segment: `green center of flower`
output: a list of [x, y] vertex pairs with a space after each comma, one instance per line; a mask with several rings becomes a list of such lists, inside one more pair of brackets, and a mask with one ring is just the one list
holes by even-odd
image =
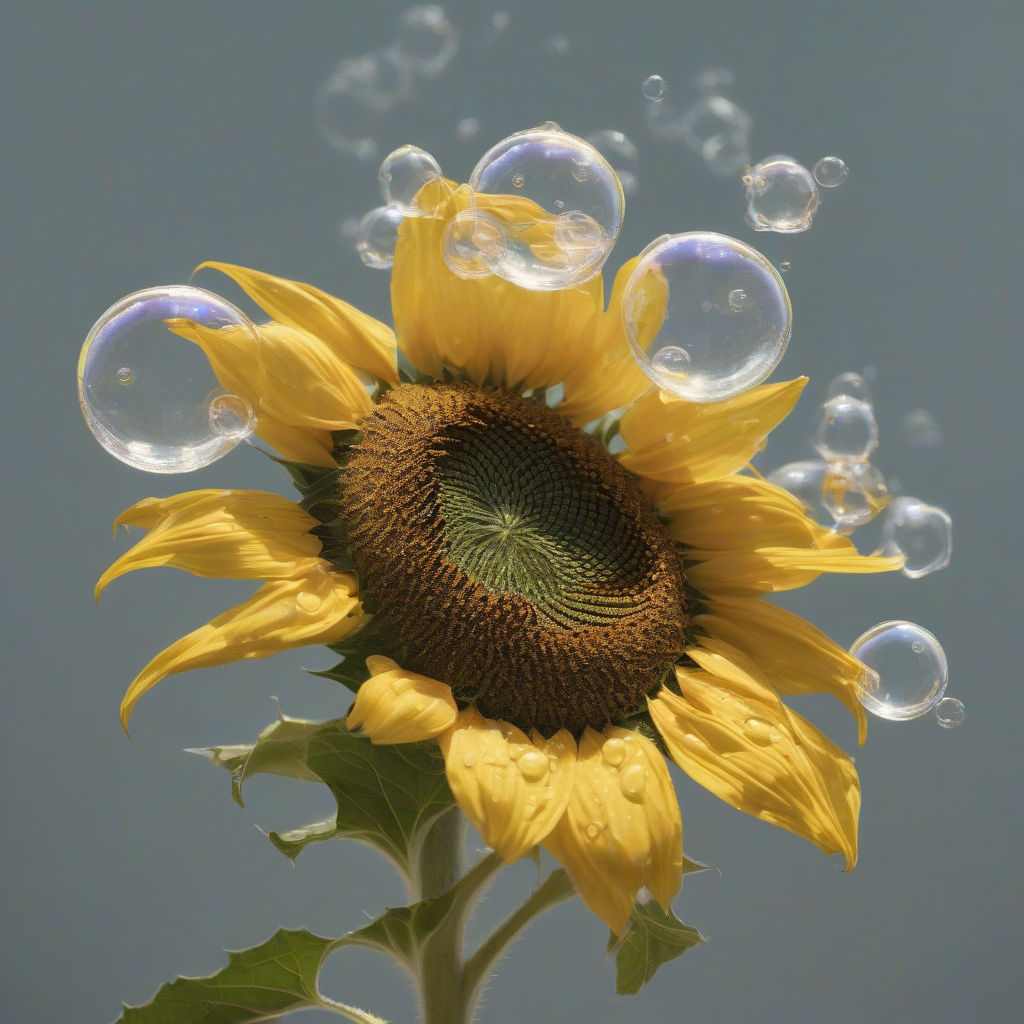
[[576, 734], [635, 710], [684, 648], [684, 581], [674, 545], [633, 478], [593, 439], [538, 402], [524, 400], [502, 390], [439, 384], [407, 386], [390, 393], [364, 425], [362, 442], [354, 448], [345, 473], [342, 503], [365, 605], [407, 667], [447, 682], [461, 701], [474, 700], [483, 714], [549, 735], [564, 725]]

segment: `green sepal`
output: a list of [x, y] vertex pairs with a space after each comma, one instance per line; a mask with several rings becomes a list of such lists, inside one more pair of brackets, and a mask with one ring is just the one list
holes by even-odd
[[371, 618], [369, 622], [357, 632], [330, 646], [330, 649], [342, 656], [342, 661], [331, 669], [313, 672], [311, 674], [336, 681], [356, 692], [370, 674], [366, 664], [366, 658], [373, 655], [382, 655], [391, 658], [400, 664], [406, 660], [407, 652], [404, 646], [396, 649], [380, 631], [375, 619]]
[[316, 936], [304, 929], [292, 930], [281, 929], [264, 943], [248, 950], [228, 953], [229, 964], [215, 974], [201, 978], [180, 978], [161, 986], [151, 1001], [139, 1007], [126, 1007], [116, 1024], [254, 1024], [277, 1019], [292, 1012], [309, 1008], [330, 1009], [362, 1024], [384, 1024], [380, 1017], [330, 1000], [319, 992], [318, 977], [324, 961], [339, 946], [337, 941]]
[[678, 920], [671, 911], [667, 915], [652, 898], [645, 903], [636, 902], [628, 926], [621, 935], [610, 934], [607, 949], [608, 955], [616, 953], [616, 992], [621, 995], [636, 995], [645, 983], [651, 980], [659, 967], [681, 956], [690, 949], [706, 941], [698, 931]]
[[269, 839], [277, 849], [294, 862], [302, 851], [310, 844], [336, 838], [339, 834], [336, 815], [326, 819], [301, 828], [280, 832], [271, 830], [265, 833]]

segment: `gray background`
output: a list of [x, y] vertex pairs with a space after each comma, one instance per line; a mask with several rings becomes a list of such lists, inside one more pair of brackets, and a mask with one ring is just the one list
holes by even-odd
[[[1020, 949], [1020, 641], [1021, 7], [1008, 3], [605, 3], [509, 4], [512, 29], [488, 52], [472, 46], [498, 5], [448, 4], [465, 44], [447, 77], [381, 128], [383, 149], [405, 140], [431, 148], [449, 174], [464, 180], [480, 152], [506, 134], [551, 118], [576, 133], [622, 128], [642, 147], [641, 179], [611, 269], [661, 232], [709, 228], [753, 241], [773, 260], [789, 259], [796, 328], [780, 375], [810, 374], [813, 384], [759, 463], [767, 468], [811, 454], [803, 437], [832, 375], [871, 364], [883, 442], [876, 461], [910, 492], [947, 506], [955, 519], [956, 549], [950, 569], [914, 583], [899, 577], [824, 580], [785, 599], [846, 645], [875, 621], [901, 616], [923, 623], [945, 643], [953, 693], [966, 701], [970, 718], [958, 731], [872, 720], [868, 746], [856, 754], [864, 790], [860, 865], [850, 876], [806, 842], [734, 811], [677, 773], [687, 852], [723, 869], [688, 880], [676, 909], [712, 941], [664, 970], [634, 1001], [614, 997], [614, 966], [602, 956], [607, 931], [576, 901], [543, 918], [500, 968], [483, 1009], [486, 1021], [643, 1019], [725, 1021], [1004, 1020], [1014, 1012]], [[205, 486], [288, 487], [272, 463], [246, 447], [186, 479], [147, 477], [110, 459], [90, 437], [77, 410], [72, 376], [81, 338], [110, 302], [139, 287], [184, 280], [201, 259], [225, 259], [318, 284], [388, 319], [388, 275], [366, 269], [338, 238], [338, 222], [376, 204], [375, 168], [340, 158], [316, 134], [310, 97], [338, 58], [382, 46], [401, 4], [333, 3], [8, 3], [0, 27], [0, 100], [4, 484], [3, 893], [2, 1020], [108, 1022], [176, 973], [207, 974], [223, 963], [222, 949], [255, 945], [282, 923], [336, 936], [402, 896], [394, 876], [368, 849], [339, 842], [309, 850], [293, 869], [253, 826], [293, 828], [330, 812], [326, 791], [267, 778], [250, 785], [248, 810], [230, 803], [227, 778], [181, 748], [250, 739], [273, 717], [272, 693], [292, 715], [335, 717], [348, 703], [336, 685], [301, 673], [331, 660], [319, 649], [168, 679], [140, 703], [129, 745], [115, 715], [125, 685], [155, 651], [245, 596], [252, 587], [159, 570], [122, 579], [93, 608], [92, 583], [127, 542], [108, 540], [113, 516], [143, 496]], [[714, 179], [690, 151], [652, 141], [640, 122], [640, 81], [658, 71], [685, 97], [691, 75], [712, 62], [736, 71], [735, 98], [754, 115], [754, 156], [787, 151], [808, 164], [834, 151], [851, 165], [849, 181], [825, 197], [812, 231], [799, 237], [755, 236], [744, 226], [739, 183]], [[326, 992], [401, 1022], [414, 1015], [406, 981], [383, 957], [344, 951], [324, 971]], [[917, 406], [932, 410], [945, 432], [941, 450], [917, 454], [900, 441], [899, 417]], [[810, 698], [798, 705], [853, 752], [854, 721], [837, 703]], [[527, 888], [529, 870], [511, 869], [484, 909], [485, 925]], [[453, 125], [467, 115], [484, 125], [470, 145], [457, 142]], [[561, 31], [572, 43], [564, 58], [544, 52], [542, 40]]]

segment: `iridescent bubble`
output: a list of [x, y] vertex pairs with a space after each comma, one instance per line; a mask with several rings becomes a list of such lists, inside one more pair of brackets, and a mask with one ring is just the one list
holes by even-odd
[[941, 444], [942, 438], [941, 428], [933, 415], [924, 409], [919, 409], [906, 414], [901, 421], [901, 426], [905, 439], [912, 448], [932, 448], [937, 447]]
[[645, 98], [651, 102], [659, 102], [665, 99], [668, 94], [668, 87], [663, 77], [655, 74], [647, 77], [642, 84], [642, 91]]
[[602, 130], [587, 136], [586, 140], [605, 158], [618, 176], [624, 195], [631, 196], [636, 193], [638, 186], [639, 156], [636, 147], [624, 133], [612, 130]]
[[456, 131], [459, 142], [467, 142], [476, 136], [480, 129], [480, 123], [478, 119], [472, 117], [468, 117], [460, 120], [457, 125]]
[[368, 212], [361, 220], [357, 232], [356, 249], [365, 265], [375, 269], [389, 269], [393, 264], [398, 235], [399, 226], [404, 218], [402, 212], [396, 208], [388, 207], [379, 207]]
[[835, 377], [828, 386], [826, 398], [831, 398], [844, 395], [857, 399], [869, 406], [873, 404], [869, 387], [867, 382], [863, 376], [855, 372], [845, 372]]
[[842, 159], [832, 156], [826, 156], [817, 161], [813, 169], [813, 176], [818, 185], [829, 188], [838, 186], [845, 180], [848, 174], [848, 167]]
[[935, 716], [938, 725], [945, 729], [952, 729], [962, 725], [967, 716], [963, 703], [957, 699], [945, 696], [935, 707]]
[[433, 214], [433, 209], [421, 208], [417, 203], [417, 197], [425, 185], [443, 180], [440, 165], [429, 153], [415, 146], [405, 145], [389, 154], [382, 163], [379, 172], [380, 193], [386, 206], [394, 208], [405, 216], [420, 216]]
[[555, 56], [563, 56], [568, 53], [571, 44], [569, 39], [565, 34], [557, 33], [548, 37], [544, 42], [544, 48], [546, 52]]
[[752, 120], [749, 114], [724, 96], [714, 95], [704, 97], [691, 106], [680, 121], [680, 136], [690, 148], [701, 154], [713, 172], [722, 176], [729, 176], [737, 173], [749, 163], [749, 134], [752, 127]]
[[[657, 385], [693, 401], [718, 401], [735, 396], [766, 379], [782, 357], [790, 337], [791, 309], [788, 295], [779, 274], [759, 252], [738, 240], [710, 232], [695, 232], [661, 237], [642, 253], [625, 287], [622, 309], [627, 335], [639, 365]], [[745, 294], [741, 310], [735, 310], [728, 300], [739, 289]]]
[[890, 502], [882, 521], [881, 549], [884, 555], [902, 555], [906, 558], [902, 571], [909, 578], [918, 578], [946, 567], [950, 562], [952, 545], [952, 519], [945, 510], [925, 503], [911, 497], [900, 497]]
[[506, 250], [506, 235], [501, 223], [494, 217], [479, 210], [469, 209], [458, 212], [446, 225], [442, 241], [442, 249], [445, 261], [451, 271], [461, 278], [472, 279], [491, 276], [500, 264]]
[[170, 329], [180, 320], [184, 327], [247, 333], [254, 353], [259, 349], [257, 330], [242, 312], [217, 295], [193, 286], [174, 285], [141, 290], [120, 300], [97, 321], [84, 342], [78, 362], [77, 377], [80, 405], [89, 428], [106, 451], [133, 467], [155, 473], [179, 473], [201, 468], [221, 457], [252, 432], [256, 420], [247, 400], [222, 389], [201, 347]]
[[407, 9], [399, 18], [393, 42], [393, 47], [413, 72], [424, 77], [434, 77], [442, 72], [458, 51], [458, 33], [446, 17], [444, 9], [437, 5], [423, 5]]
[[867, 461], [834, 461], [828, 463], [823, 483], [823, 505], [835, 521], [838, 527], [846, 531], [852, 530], [870, 521], [887, 505], [889, 498], [885, 477], [881, 471]]
[[871, 406], [862, 400], [842, 393], [826, 401], [819, 409], [813, 421], [810, 440], [811, 444], [820, 455], [829, 460], [858, 460], [867, 458], [878, 445], [878, 429]]
[[705, 95], [716, 94], [728, 89], [734, 85], [734, 73], [728, 69], [719, 67], [709, 67], [698, 73], [694, 79], [694, 85], [698, 91]]
[[495, 273], [513, 283], [535, 290], [553, 290], [576, 286], [598, 274], [619, 233], [624, 207], [622, 188], [612, 167], [593, 145], [560, 130], [545, 126], [516, 134], [495, 145], [480, 159], [469, 181], [477, 206], [499, 219], [507, 235], [506, 253]]
[[784, 489], [791, 494], [820, 522], [829, 522], [833, 518], [824, 505], [824, 483], [827, 470], [827, 463], [821, 460], [807, 460], [790, 463], [776, 469], [766, 477], [769, 482]]
[[819, 194], [814, 178], [808, 170], [790, 157], [778, 155], [761, 162], [743, 177], [748, 205], [746, 221], [754, 230], [781, 233], [798, 233], [808, 229], [819, 204]]
[[942, 698], [948, 679], [947, 661], [941, 646], [933, 635], [922, 627], [907, 621], [888, 621], [877, 625], [857, 639], [849, 651], [871, 671], [861, 683], [859, 697], [866, 710], [880, 717], [895, 721], [908, 720], [922, 716], [934, 708]]

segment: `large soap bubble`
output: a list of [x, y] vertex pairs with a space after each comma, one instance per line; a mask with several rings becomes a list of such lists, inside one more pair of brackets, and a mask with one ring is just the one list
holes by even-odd
[[240, 310], [213, 293], [192, 286], [174, 285], [138, 291], [120, 300], [98, 319], [83, 344], [77, 370], [79, 401], [88, 426], [101, 445], [116, 458], [136, 468], [155, 473], [178, 473], [198, 469], [220, 458], [252, 432], [256, 415], [245, 398], [222, 389], [202, 348], [170, 330], [174, 320], [189, 321], [207, 329], [250, 333], [253, 353], [259, 350], [256, 328]]
[[625, 287], [622, 309], [626, 332], [640, 367], [658, 385], [692, 401], [716, 401], [730, 398], [765, 380], [781, 359], [791, 334], [791, 307], [785, 285], [775, 268], [755, 249], [735, 239], [710, 232], [695, 232], [663, 237], [645, 249]]
[[639, 155], [636, 147], [623, 132], [612, 130], [601, 130], [587, 136], [586, 141], [593, 145], [610, 164], [618, 177], [621, 184], [624, 195], [631, 196], [636, 193], [639, 181]]

